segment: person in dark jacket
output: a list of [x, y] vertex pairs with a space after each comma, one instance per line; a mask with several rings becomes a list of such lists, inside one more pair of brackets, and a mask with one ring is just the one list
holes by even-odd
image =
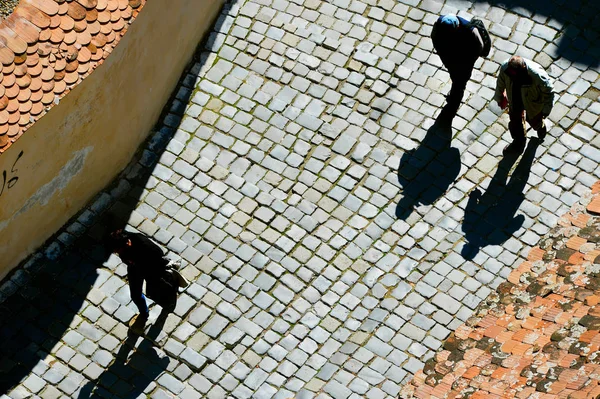
[[164, 287], [164, 283], [159, 280], [164, 279], [168, 261], [164, 257], [163, 250], [149, 238], [142, 234], [118, 230], [110, 234], [109, 243], [109, 249], [112, 253], [116, 253], [127, 266], [127, 271], [131, 297], [140, 312], [136, 322], [141, 322], [148, 319], [149, 311], [142, 288], [145, 280], [148, 295], [158, 303], [164, 310], [171, 311], [175, 306], [178, 292], [176, 282], [173, 285], [173, 289], [162, 289], [154, 295], [149, 292], [155, 287]]
[[448, 69], [452, 82], [452, 86], [448, 96], [446, 110], [455, 114], [459, 107], [462, 100], [467, 83], [470, 78], [475, 63], [480, 56], [486, 56], [489, 51], [489, 36], [482, 23], [477, 20], [479, 24], [475, 24], [476, 20], [470, 21], [452, 14], [441, 15], [434, 24], [431, 36], [433, 45], [443, 64]]

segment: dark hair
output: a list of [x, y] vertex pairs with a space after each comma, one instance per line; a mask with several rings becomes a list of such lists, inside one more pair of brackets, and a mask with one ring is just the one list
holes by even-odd
[[119, 230], [114, 231], [107, 236], [106, 241], [106, 246], [108, 250], [112, 253], [116, 252], [125, 246], [129, 237], [127, 232], [121, 229], [117, 229]]
[[526, 65], [522, 57], [518, 56], [513, 56], [509, 59], [508, 63], [508, 67], [516, 71], [522, 70], [526, 69]]

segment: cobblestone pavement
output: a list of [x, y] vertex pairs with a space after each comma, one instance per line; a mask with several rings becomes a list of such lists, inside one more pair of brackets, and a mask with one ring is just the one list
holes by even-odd
[[444, 344], [444, 349], [426, 362], [425, 369], [416, 373], [413, 380], [402, 388], [399, 398], [470, 398], [474, 399], [503, 398], [597, 398], [600, 394], [600, 378], [597, 360], [600, 343], [599, 283], [600, 201], [600, 183], [593, 187], [594, 197], [587, 195], [559, 220], [558, 225], [529, 252], [527, 259], [511, 272], [507, 280], [477, 308], [474, 315], [463, 325], [458, 328]]
[[[0, 387], [10, 398], [32, 397], [275, 398], [392, 398], [440, 347], [445, 338], [471, 316], [475, 308], [496, 289], [539, 241], [600, 176], [598, 77], [597, 2], [505, 2], [510, 10], [480, 2], [417, 0], [242, 0], [227, 4], [204, 51], [187, 74], [160, 125], [137, 162], [54, 240], [1, 286]], [[137, 310], [129, 298], [124, 265], [103, 251], [100, 240], [108, 223], [107, 210], [147, 234], [185, 262], [184, 274], [194, 283], [181, 294], [176, 312], [141, 338], [127, 335], [127, 324]], [[502, 158], [501, 151], [508, 142], [508, 119], [491, 100], [499, 63], [517, 52], [546, 66], [560, 95], [550, 118], [553, 126], [543, 144], [532, 138], [520, 159]], [[434, 122], [451, 83], [432, 47], [428, 34], [438, 14], [458, 11], [464, 16], [479, 15], [494, 36], [491, 57], [477, 62], [464, 102], [450, 129]], [[151, 321], [160, 310], [153, 307]]]

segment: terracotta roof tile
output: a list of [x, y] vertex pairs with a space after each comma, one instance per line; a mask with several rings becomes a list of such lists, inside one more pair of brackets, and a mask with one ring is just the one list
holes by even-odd
[[[456, 330], [443, 345], [444, 349], [428, 362], [424, 370], [416, 373], [413, 381], [403, 387], [399, 398], [424, 397], [463, 397], [468, 392], [471, 398], [597, 398], [600, 394], [600, 365], [596, 365], [600, 342], [600, 263], [592, 263], [600, 254], [600, 216], [581, 213], [582, 207], [576, 205], [567, 217], [561, 218], [560, 226], [542, 241], [541, 247], [534, 247], [526, 260], [509, 274], [508, 281], [500, 285], [476, 311], [474, 316]], [[600, 195], [591, 201], [600, 205]], [[553, 249], [566, 247], [564, 254]], [[600, 185], [596, 185], [595, 193], [600, 193]]]
[[583, 238], [575, 236], [569, 239], [566, 244], [567, 247], [575, 250], [579, 250], [580, 247], [587, 242], [587, 240]]
[[39, 28], [42, 29], [48, 28], [50, 24], [50, 16], [39, 10], [38, 8], [30, 6], [26, 4], [19, 4], [13, 13], [29, 21]]
[[600, 214], [600, 197], [595, 197], [595, 199], [591, 201], [587, 207], [588, 212], [590, 212], [596, 214]]
[[90, 9], [94, 8], [97, 6], [98, 2], [97, 0], [78, 0], [76, 1], [84, 7]]
[[26, 4], [30, 4], [46, 14], [50, 16], [54, 15], [58, 12], [59, 6], [57, 2], [53, 0], [24, 0]]
[[0, 126], [0, 154], [34, 122], [39, 118], [61, 97], [65, 95], [103, 61], [111, 52], [131, 21], [136, 17], [147, 0], [22, 0], [9, 17], [0, 23]]
[[542, 260], [545, 253], [546, 252], [538, 247], [533, 247], [530, 251], [527, 257], [528, 260], [534, 262], [532, 261]]

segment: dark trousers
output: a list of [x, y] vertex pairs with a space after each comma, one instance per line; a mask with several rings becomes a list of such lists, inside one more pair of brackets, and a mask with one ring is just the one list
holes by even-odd
[[535, 121], [531, 120], [524, 110], [514, 109], [509, 110], [509, 131], [512, 138], [515, 143], [525, 143], [525, 122], [526, 118], [530, 126], [537, 132], [539, 137], [542, 138], [546, 133], [546, 129], [543, 117], [539, 121]]
[[146, 298], [143, 293], [139, 292], [139, 294], [134, 294], [133, 290], [130, 289], [131, 297], [132, 295], [132, 300], [137, 307], [141, 315], [146, 315], [150, 312], [149, 311], [146, 301]]
[[[149, 309], [146, 300], [146, 296], [140, 291], [135, 291], [130, 287], [130, 292], [132, 300], [139, 310], [140, 314], [144, 315], [148, 315]], [[164, 312], [170, 313], [175, 309], [177, 302], [177, 291], [169, 294], [162, 297], [160, 303], [158, 303], [162, 308]]]
[[474, 63], [464, 62], [464, 61], [459, 63], [454, 63], [447, 65], [452, 82], [451, 90], [447, 98], [447, 103], [449, 107], [458, 109], [462, 101], [467, 84], [471, 76], [474, 65]]

